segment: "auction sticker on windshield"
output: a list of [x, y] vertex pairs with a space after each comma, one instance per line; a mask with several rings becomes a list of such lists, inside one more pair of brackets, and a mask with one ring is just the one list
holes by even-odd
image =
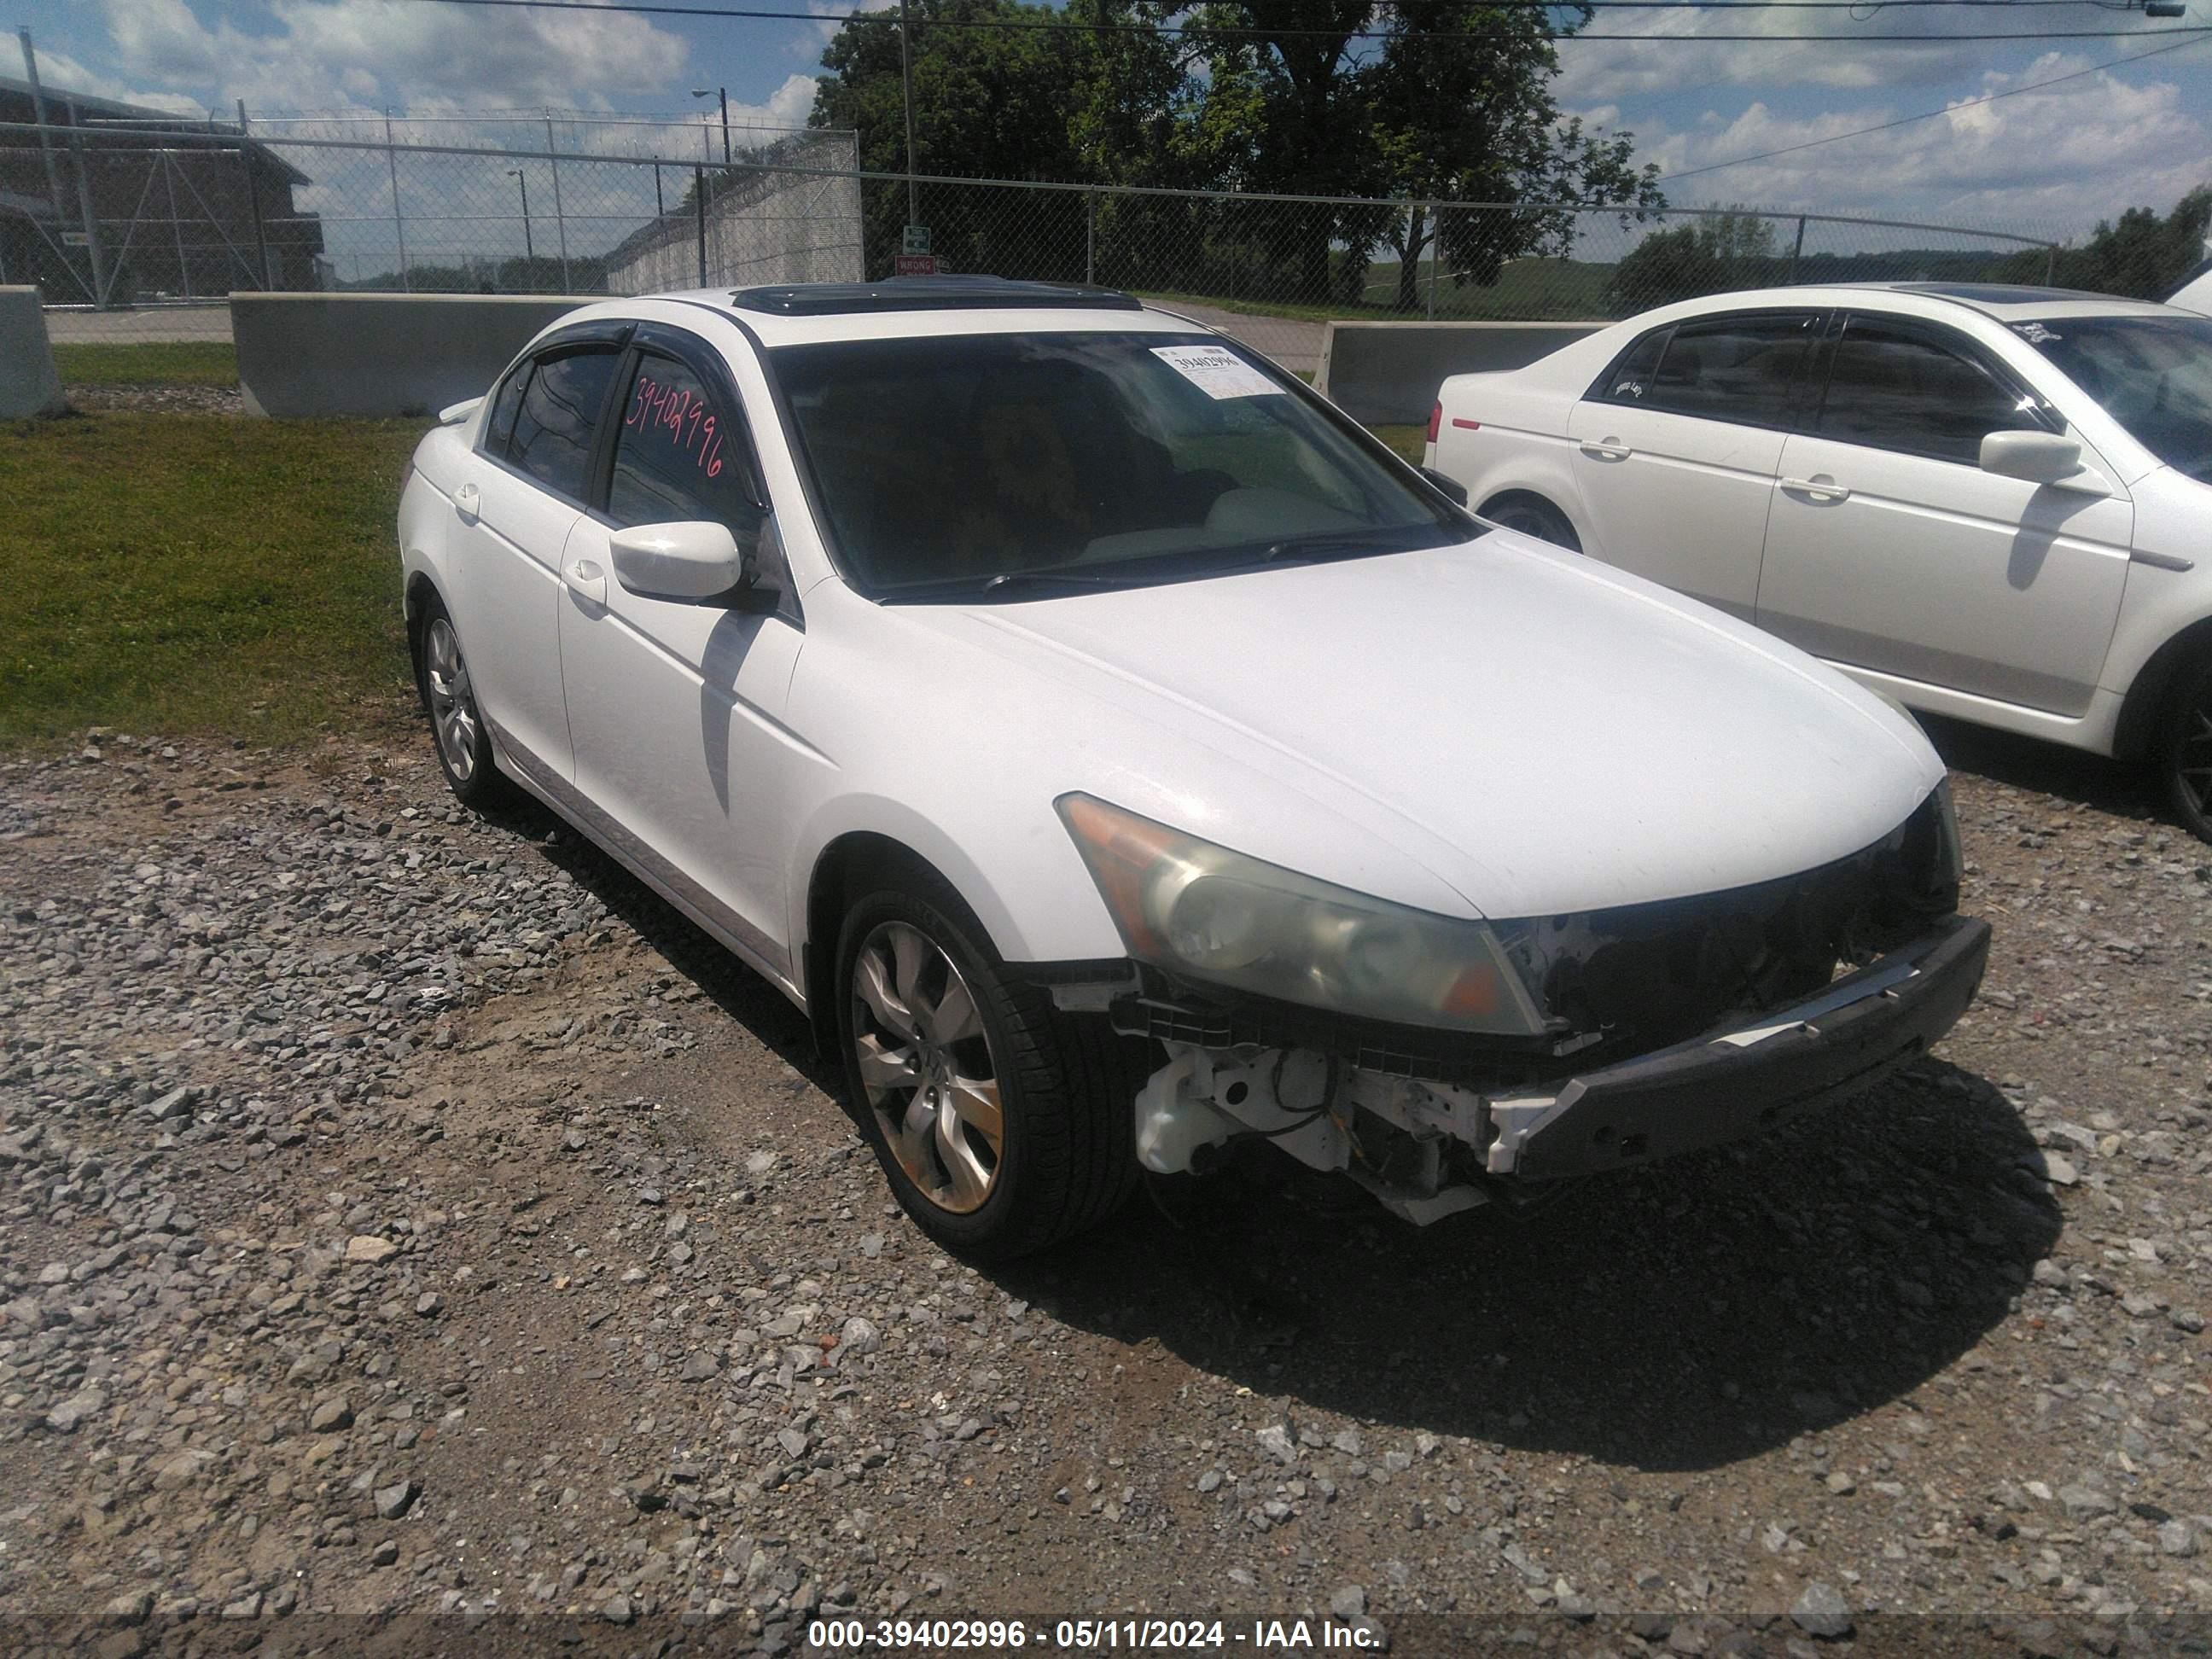
[[1262, 395], [1281, 395], [1284, 389], [1232, 353], [1218, 348], [1189, 345], [1155, 347], [1152, 353], [1212, 398], [1219, 400]]

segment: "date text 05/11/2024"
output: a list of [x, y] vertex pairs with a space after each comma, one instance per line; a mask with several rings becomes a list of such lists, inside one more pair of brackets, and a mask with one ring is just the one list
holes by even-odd
[[1085, 1652], [1241, 1648], [1259, 1652], [1380, 1648], [1386, 1638], [1379, 1628], [1368, 1624], [1299, 1618], [1250, 1620], [1066, 1619], [1047, 1620], [949, 1619], [890, 1620], [853, 1618], [811, 1620], [806, 1632], [806, 1647], [812, 1651], [916, 1650], [1001, 1652], [1032, 1646]]

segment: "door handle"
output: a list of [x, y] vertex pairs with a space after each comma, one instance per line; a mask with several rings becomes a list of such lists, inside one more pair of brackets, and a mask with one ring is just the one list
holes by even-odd
[[1630, 458], [1633, 453], [1631, 448], [1621, 444], [1617, 438], [1608, 437], [1601, 441], [1583, 441], [1578, 445], [1583, 453], [1595, 459], [1607, 460], [1623, 460]]
[[1850, 493], [1850, 488], [1837, 483], [1829, 475], [1822, 474], [1809, 479], [1784, 478], [1780, 480], [1780, 487], [1786, 491], [1804, 495], [1817, 502], [1833, 502], [1846, 500]]
[[463, 483], [454, 490], [453, 500], [458, 514], [465, 520], [473, 520], [480, 516], [480, 489], [474, 483]]
[[579, 558], [572, 562], [566, 574], [568, 584], [578, 596], [602, 606], [606, 603], [608, 590], [605, 570], [597, 562], [587, 558]]

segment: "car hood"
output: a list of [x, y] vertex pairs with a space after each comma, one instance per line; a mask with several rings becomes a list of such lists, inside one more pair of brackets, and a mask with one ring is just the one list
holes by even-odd
[[[1353, 887], [1374, 864], [1343, 831], [1356, 825], [1426, 869], [1477, 912], [1494, 917], [1562, 913], [1714, 891], [1808, 870], [1866, 847], [1900, 823], [1942, 777], [1942, 765], [1911, 720], [1808, 657], [1731, 618], [1622, 573], [1503, 531], [1459, 546], [1006, 605], [904, 608], [909, 617], [1137, 716], [1085, 732], [1077, 714], [1066, 738], [1078, 787], [1251, 854]], [[1191, 765], [1193, 742], [1273, 778], [1313, 810], [1255, 812], [1233, 798], [1235, 772]]]

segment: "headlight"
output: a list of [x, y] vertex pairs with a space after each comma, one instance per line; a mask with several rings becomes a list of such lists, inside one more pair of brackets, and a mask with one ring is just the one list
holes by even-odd
[[1133, 957], [1182, 975], [1337, 1013], [1403, 1024], [1523, 1036], [1543, 1035], [1547, 1024], [1490, 927], [1481, 922], [1452, 919], [1396, 905], [1257, 860], [1081, 794], [1071, 793], [1055, 804]]

